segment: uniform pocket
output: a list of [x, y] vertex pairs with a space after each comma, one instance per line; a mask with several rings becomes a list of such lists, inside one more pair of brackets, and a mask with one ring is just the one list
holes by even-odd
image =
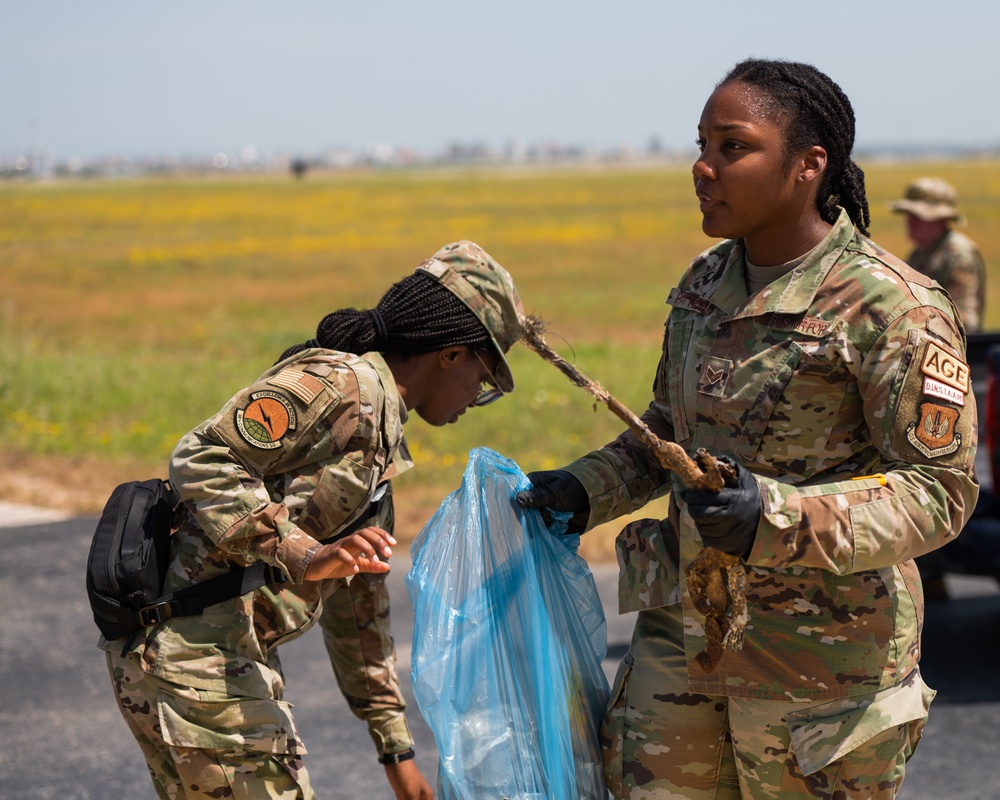
[[733, 375], [732, 383], [738, 399], [744, 397], [747, 408], [744, 425], [735, 445], [735, 453], [745, 460], [752, 460], [756, 455], [776, 407], [793, 375], [802, 353], [800, 347], [792, 341], [785, 345], [771, 348], [753, 358], [739, 364]]
[[687, 407], [683, 374], [683, 369], [693, 326], [693, 321], [689, 319], [682, 322], [673, 322], [673, 313], [667, 325], [667, 343], [665, 351], [665, 357], [661, 358], [656, 382], [657, 386], [665, 386], [668, 393], [675, 441], [683, 446], [690, 440], [691, 435], [687, 420]]
[[623, 528], [616, 539], [616, 551], [619, 568], [619, 610], [621, 614], [660, 607], [680, 602], [679, 574], [676, 559], [669, 554], [663, 532], [663, 526], [668, 525], [667, 521], [645, 518], [631, 522]]
[[208, 702], [187, 698], [162, 689], [157, 694], [157, 707], [164, 740], [172, 746], [207, 749], [225, 752], [251, 751], [278, 754], [292, 754], [301, 755], [307, 752], [299, 736], [290, 711], [291, 705], [280, 701], [252, 699], [235, 699]]
[[622, 797], [622, 779], [624, 748], [624, 740], [627, 712], [627, 685], [634, 661], [632, 654], [628, 651], [620, 665], [609, 698], [609, 706], [600, 730], [600, 738], [605, 778], [608, 788], [614, 797]]
[[804, 775], [811, 774], [842, 758], [855, 749], [879, 734], [891, 728], [926, 719], [931, 701], [936, 693], [926, 686], [918, 672], [914, 672], [900, 685], [869, 695], [842, 699], [792, 712], [785, 717], [797, 761]]

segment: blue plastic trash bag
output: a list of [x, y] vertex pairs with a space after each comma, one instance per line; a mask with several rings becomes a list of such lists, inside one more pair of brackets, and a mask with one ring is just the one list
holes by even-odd
[[514, 493], [531, 485], [515, 463], [484, 447], [473, 450], [460, 488], [448, 496], [411, 546], [413, 566], [405, 579], [415, 613], [412, 654], [412, 687], [417, 704], [434, 735], [440, 756], [438, 792], [442, 800], [508, 799], [573, 800], [607, 797], [597, 733], [606, 708], [609, 689], [601, 664], [606, 654], [606, 621], [594, 581], [585, 560], [576, 553], [580, 536], [556, 534], [565, 529], [567, 514], [548, 531], [539, 511], [518, 507]]

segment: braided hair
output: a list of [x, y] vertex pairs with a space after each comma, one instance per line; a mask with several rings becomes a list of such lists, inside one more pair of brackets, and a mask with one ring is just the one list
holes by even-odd
[[332, 312], [322, 319], [317, 328], [315, 339], [288, 348], [280, 357], [279, 362], [310, 347], [319, 347], [357, 354], [374, 351], [405, 355], [418, 355], [457, 345], [465, 345], [477, 350], [491, 350], [493, 346], [489, 333], [477, 317], [458, 297], [429, 274], [417, 271], [391, 286], [374, 309], [362, 310], [347, 308]]
[[718, 85], [740, 82], [759, 90], [763, 102], [771, 104], [774, 111], [786, 119], [786, 151], [791, 155], [818, 144], [828, 152], [828, 163], [817, 194], [817, 207], [822, 220], [834, 223], [838, 215], [837, 206], [842, 206], [860, 232], [867, 236], [870, 217], [863, 172], [851, 158], [855, 135], [855, 117], [850, 101], [838, 85], [822, 72], [808, 64], [778, 60], [750, 59], [738, 63]]

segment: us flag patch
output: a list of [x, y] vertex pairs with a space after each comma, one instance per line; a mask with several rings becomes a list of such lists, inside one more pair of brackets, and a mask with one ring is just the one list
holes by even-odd
[[283, 388], [308, 405], [322, 391], [324, 384], [317, 378], [290, 368], [285, 368], [267, 380], [269, 384]]

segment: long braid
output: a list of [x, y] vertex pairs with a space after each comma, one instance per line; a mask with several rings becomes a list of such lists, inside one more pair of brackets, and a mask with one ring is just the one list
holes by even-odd
[[417, 355], [456, 345], [466, 345], [475, 349], [488, 350], [492, 348], [492, 341], [487, 330], [471, 310], [453, 293], [429, 275], [417, 271], [391, 286], [373, 310], [343, 309], [328, 314], [318, 325], [315, 340], [288, 348], [280, 357], [280, 361], [313, 345], [358, 354], [373, 351], [406, 355]]
[[453, 293], [429, 275], [418, 272], [391, 287], [379, 302], [377, 308], [385, 319], [392, 351], [405, 354], [420, 354], [455, 345], [466, 345], [479, 349], [492, 349], [492, 341], [485, 327], [470, 309]]
[[786, 150], [790, 155], [818, 144], [826, 149], [828, 156], [827, 168], [821, 182], [817, 197], [817, 207], [822, 219], [831, 223], [836, 221], [838, 205], [843, 207], [860, 233], [867, 235], [870, 217], [863, 172], [851, 158], [855, 137], [855, 116], [850, 101], [838, 85], [822, 72], [808, 64], [777, 60], [748, 59], [735, 66], [718, 85], [740, 82], [761, 90], [764, 100], [773, 103], [778, 113], [787, 118], [787, 136]]

